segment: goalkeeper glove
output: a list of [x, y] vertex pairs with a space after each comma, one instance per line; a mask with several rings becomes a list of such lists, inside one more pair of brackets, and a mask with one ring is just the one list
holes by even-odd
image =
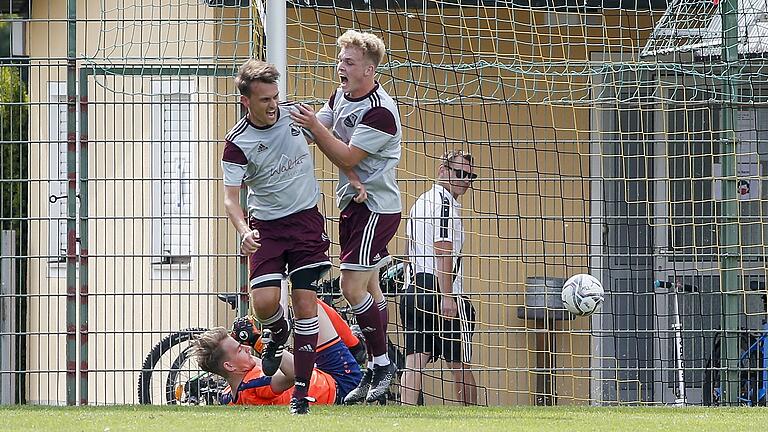
[[233, 324], [232, 332], [231, 336], [241, 344], [253, 347], [257, 352], [261, 353], [263, 346], [261, 339], [261, 334], [256, 325], [256, 320], [251, 316], [245, 316], [236, 319]]

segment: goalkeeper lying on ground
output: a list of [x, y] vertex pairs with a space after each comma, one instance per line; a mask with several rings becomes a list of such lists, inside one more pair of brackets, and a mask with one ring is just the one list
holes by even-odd
[[[201, 369], [222, 376], [230, 384], [222, 394], [220, 403], [234, 405], [289, 405], [294, 379], [293, 357], [289, 352], [284, 353], [278, 372], [272, 377], [263, 375], [260, 358], [251, 355], [251, 346], [259, 353], [265, 340], [270, 337], [269, 330], [260, 335], [251, 316], [236, 319], [231, 333], [221, 327], [208, 330], [195, 340], [192, 351]], [[348, 326], [333, 309], [318, 300], [318, 315], [320, 328], [318, 337], [316, 365], [312, 373], [308, 395], [319, 404], [341, 403], [346, 395], [359, 384], [362, 377], [358, 364], [346, 344], [364, 349], [364, 345], [354, 336]]]

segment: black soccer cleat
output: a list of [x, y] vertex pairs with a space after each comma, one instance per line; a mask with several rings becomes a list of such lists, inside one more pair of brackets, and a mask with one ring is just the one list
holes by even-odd
[[317, 401], [313, 398], [308, 396], [299, 399], [295, 398], [291, 398], [289, 406], [290, 413], [294, 415], [301, 415], [308, 414], [310, 410], [310, 403]]
[[273, 376], [279, 368], [282, 360], [282, 356], [284, 348], [284, 344], [280, 344], [273, 340], [273, 335], [270, 329], [264, 329], [262, 333], [262, 342], [265, 344], [262, 352], [262, 367], [263, 373], [267, 376]]
[[349, 405], [360, 403], [365, 401], [369, 390], [371, 381], [373, 376], [373, 372], [371, 369], [367, 369], [363, 375], [362, 379], [356, 388], [351, 391], [345, 396], [344, 400], [344, 404]]
[[366, 402], [371, 403], [376, 402], [380, 402], [385, 399], [389, 392], [389, 388], [397, 372], [397, 368], [393, 362], [391, 362], [385, 366], [380, 366], [374, 365], [373, 370], [373, 375], [369, 389], [366, 398]]

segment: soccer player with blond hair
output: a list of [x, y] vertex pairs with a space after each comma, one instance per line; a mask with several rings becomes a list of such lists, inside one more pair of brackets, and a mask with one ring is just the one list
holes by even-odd
[[[222, 393], [219, 402], [226, 405], [293, 405], [291, 390], [295, 384], [294, 358], [290, 352], [283, 353], [278, 371], [269, 377], [264, 373], [262, 360], [251, 354], [250, 347], [263, 354], [263, 341], [252, 317], [243, 317], [235, 320], [231, 333], [223, 328], [209, 329], [194, 340], [191, 352], [201, 369], [221, 376], [226, 379], [229, 385]], [[334, 310], [321, 301], [317, 301], [316, 308], [319, 321], [319, 332], [317, 350], [317, 366], [312, 370], [306, 400], [319, 404], [341, 403], [348, 392], [356, 387], [361, 378], [360, 369], [348, 347], [359, 343], [350, 328]]]
[[[382, 62], [385, 54], [385, 43], [374, 34], [349, 30], [336, 39], [339, 49], [337, 71], [340, 84], [317, 115], [308, 107], [301, 105], [291, 115], [296, 122], [310, 132], [319, 148], [340, 170], [336, 192], [337, 204], [341, 212], [339, 229], [340, 233], [341, 291], [352, 307], [368, 345], [370, 356], [369, 366], [359, 387], [347, 395], [345, 403], [370, 402], [379, 401], [386, 397], [389, 386], [396, 373], [396, 368], [387, 355], [387, 331], [388, 318], [385, 299], [379, 286], [378, 270], [390, 260], [387, 245], [399, 228], [402, 206], [395, 171], [400, 159], [402, 131], [397, 104], [375, 79], [377, 66]], [[358, 187], [351, 180], [358, 176], [361, 183]]]

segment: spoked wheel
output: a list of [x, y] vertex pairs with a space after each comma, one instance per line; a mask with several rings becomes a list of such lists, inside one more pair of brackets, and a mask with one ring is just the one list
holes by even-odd
[[218, 393], [226, 384], [220, 377], [201, 371], [195, 361], [188, 354], [190, 343], [194, 337], [207, 330], [203, 328], [192, 328], [169, 334], [155, 345], [144, 360], [138, 382], [138, 395], [139, 403], [160, 405], [171, 404], [215, 404], [218, 399]]

